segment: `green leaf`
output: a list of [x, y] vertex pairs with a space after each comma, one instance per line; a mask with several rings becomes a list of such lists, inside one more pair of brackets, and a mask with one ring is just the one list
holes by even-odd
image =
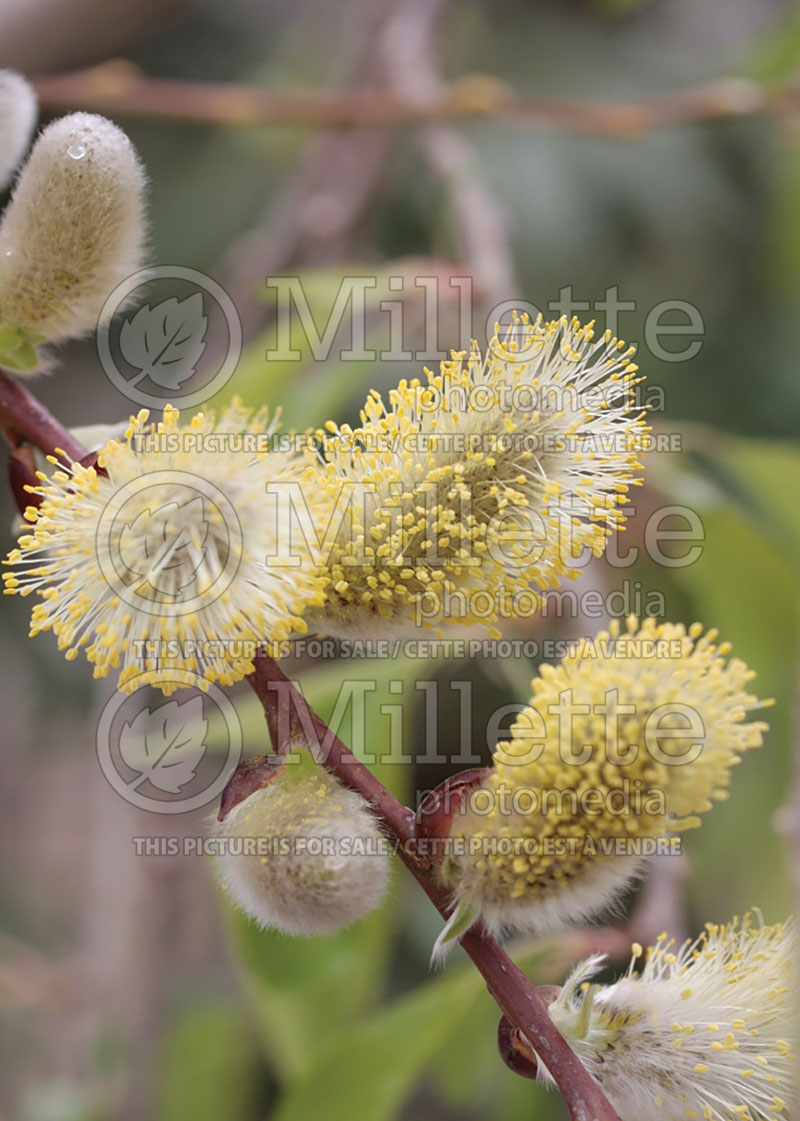
[[[308, 269], [298, 276], [317, 338], [310, 341], [294, 303], [285, 313], [284, 322], [274, 320], [244, 351], [235, 374], [212, 403], [219, 408], [237, 393], [249, 407], [283, 406], [282, 428], [301, 430], [320, 427], [329, 419], [343, 420], [343, 409], [354, 414], [363, 405], [368, 389], [394, 385], [408, 369], [407, 360], [385, 357], [401, 351], [409, 355], [430, 346], [425, 289], [415, 283], [420, 263], [408, 259], [390, 262], [378, 271], [373, 264], [349, 267], [344, 274], [341, 267]], [[460, 330], [458, 288], [447, 283], [451, 267], [442, 262], [430, 262], [429, 267], [440, 279], [439, 332], [454, 343]], [[356, 338], [356, 356], [350, 359], [343, 356], [354, 343], [351, 330], [352, 303], [344, 304], [339, 292], [348, 277], [367, 277], [376, 284], [363, 291], [363, 350], [376, 353], [374, 358], [357, 357], [361, 348]], [[315, 356], [314, 349], [327, 333], [331, 341], [329, 353]], [[389, 317], [387, 301], [398, 307], [399, 320]], [[296, 351], [295, 357], [267, 357], [288, 350]], [[274, 318], [275, 291], [269, 293], [270, 310]], [[362, 297], [357, 289], [354, 301], [359, 304]], [[422, 373], [422, 362], [414, 372]], [[342, 312], [340, 323], [333, 321]]]
[[34, 342], [22, 329], [6, 324], [0, 324], [0, 365], [12, 370], [21, 371], [26, 371], [34, 369], [39, 365], [39, 357], [34, 346]]
[[[292, 305], [286, 326], [277, 320], [259, 334], [243, 353], [234, 376], [211, 403], [217, 406], [227, 403], [233, 393], [240, 396], [246, 405], [256, 408], [266, 403], [273, 412], [280, 405], [283, 409], [283, 428], [303, 430], [321, 425], [328, 417], [328, 406], [338, 406], [350, 390], [350, 379], [343, 380], [341, 362], [316, 359], [296, 309]], [[337, 268], [307, 269], [298, 277], [319, 336], [323, 336], [343, 280], [342, 271]], [[354, 364], [354, 373], [361, 382], [369, 375], [371, 363], [359, 362]], [[267, 357], [283, 347], [284, 336], [295, 356], [285, 358]], [[331, 353], [333, 357], [348, 344], [334, 344]], [[350, 311], [346, 307], [342, 323], [348, 324]], [[341, 334], [340, 328], [336, 333], [337, 340]]]
[[315, 1036], [315, 1061], [304, 1077], [290, 1086], [270, 1121], [350, 1121], [358, 1117], [375, 1121], [392, 1121], [425, 1067], [431, 1063], [452, 1029], [468, 1011], [480, 995], [483, 981], [473, 969], [466, 969], [434, 979], [351, 1031], [326, 1037], [323, 1032]]
[[[784, 799], [790, 768], [798, 637], [797, 603], [800, 597], [800, 518], [795, 497], [800, 481], [800, 451], [791, 445], [739, 438], [719, 445], [720, 472], [736, 479], [736, 485], [725, 489], [727, 500], [714, 499], [704, 510], [702, 501], [697, 503], [705, 529], [703, 552], [694, 564], [672, 571], [675, 584], [689, 596], [695, 615], [733, 643], [734, 651], [758, 672], [752, 690], [762, 697], [774, 697], [777, 704], [763, 714], [771, 729], [762, 750], [748, 755], [734, 774], [729, 800], [707, 815], [700, 830], [685, 840], [696, 874], [692, 881], [703, 885], [702, 913], [720, 917], [759, 903], [771, 920], [780, 918], [790, 905], [783, 842], [768, 826]], [[717, 872], [721, 863], [737, 869], [733, 880], [720, 880]]]
[[756, 52], [755, 57], [749, 69], [753, 76], [765, 82], [775, 82], [790, 79], [795, 76], [800, 60], [800, 5], [793, 3], [787, 6], [780, 19], [769, 23], [769, 30]]
[[[351, 1121], [354, 1117], [375, 1121], [393, 1121], [422, 1076], [428, 1071], [438, 1079], [445, 1056], [454, 1079], [473, 1086], [475, 1050], [484, 1058], [479, 1070], [502, 1077], [504, 1071], [496, 1049], [496, 1031], [499, 1012], [479, 973], [470, 965], [430, 977], [425, 983], [348, 1032], [319, 1045], [314, 1063], [301, 1080], [286, 1090], [271, 1121]], [[515, 957], [529, 975], [557, 950], [551, 942], [522, 945]], [[527, 1100], [535, 1098], [535, 1088], [527, 1084]], [[564, 970], [564, 962], [557, 962], [554, 968]], [[521, 1081], [509, 1073], [509, 1081]]]
[[226, 1003], [215, 1002], [188, 1006], [179, 1013], [166, 1032], [161, 1053], [161, 1066], [155, 1113], [156, 1121], [221, 1121], [242, 1121], [253, 1116], [257, 1105], [254, 1088], [257, 1084], [258, 1052], [239, 1011]]
[[757, 497], [763, 508], [770, 512], [775, 527], [780, 527], [781, 533], [772, 537], [776, 545], [794, 548], [800, 558], [800, 503], [796, 500], [800, 489], [800, 448], [787, 442], [750, 439], [736, 440], [732, 459], [741, 479]]
[[320, 1033], [338, 1033], [351, 1025], [380, 994], [390, 928], [390, 911], [387, 906], [330, 938], [292, 938], [271, 930], [262, 930], [238, 911], [230, 913], [230, 932], [235, 955], [241, 968], [243, 988], [258, 1022], [265, 1056], [279, 1082], [296, 1078], [307, 1068], [313, 1056], [313, 1042]]
[[0, 350], [4, 350], [13, 349], [19, 345], [23, 337], [20, 329], [6, 324], [0, 323]]
[[[503, 1113], [503, 1099], [498, 1100], [498, 1090], [519, 1084], [525, 1087], [527, 1107], [520, 1116], [545, 1121], [550, 1115], [546, 1107], [548, 1102], [561, 1107], [560, 1095], [548, 1095], [544, 1090], [508, 1071], [499, 1059], [497, 1047], [497, 1026], [500, 1014], [494, 999], [483, 989], [473, 1004], [450, 1028], [442, 1048], [436, 1055], [432, 1074], [441, 1093], [455, 1109], [464, 1110], [467, 1105], [478, 1115], [506, 1120], [518, 1114], [510, 1109]], [[516, 941], [508, 948], [512, 957], [534, 983], [552, 983], [562, 979], [573, 963], [563, 955], [563, 943], [553, 939]]]

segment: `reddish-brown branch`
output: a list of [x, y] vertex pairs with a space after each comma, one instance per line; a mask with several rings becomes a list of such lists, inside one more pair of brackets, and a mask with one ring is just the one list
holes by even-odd
[[471, 118], [487, 118], [575, 132], [629, 139], [663, 127], [771, 113], [794, 113], [799, 107], [797, 90], [792, 86], [768, 89], [745, 79], [721, 79], [673, 93], [659, 95], [638, 102], [584, 101], [521, 96], [497, 78], [475, 74], [425, 94], [404, 95], [384, 88], [351, 90], [280, 89], [234, 84], [196, 82], [148, 77], [126, 62], [114, 61], [86, 70], [43, 77], [33, 82], [41, 105], [46, 109], [77, 109], [223, 126], [280, 125], [319, 128], [422, 125]]
[[[325, 766], [350, 788], [365, 798], [397, 845], [397, 853], [442, 916], [447, 918], [450, 908], [447, 894], [438, 882], [424, 853], [420, 853], [415, 832], [415, 814], [400, 803], [330, 730], [271, 659], [260, 656], [248, 680], [263, 705], [273, 745], [279, 748], [299, 727], [319, 745]], [[615, 1111], [556, 1029], [548, 1015], [545, 1000], [485, 928], [479, 924], [460, 937], [460, 943], [482, 975], [489, 990], [506, 1018], [529, 1039], [557, 1082], [574, 1121], [621, 1121]], [[86, 453], [63, 426], [23, 386], [0, 371], [0, 425], [15, 443], [26, 441], [49, 454], [60, 448], [72, 459], [81, 460]]]
[[0, 425], [13, 445], [28, 441], [47, 455], [56, 454], [56, 449], [60, 449], [70, 461], [79, 461], [86, 454], [85, 450], [36, 398], [17, 380], [0, 369]]
[[[248, 679], [263, 706], [274, 747], [283, 744], [292, 719], [297, 721], [329, 770], [345, 785], [360, 794], [377, 814], [396, 845], [398, 855], [444, 918], [451, 912], [448, 896], [437, 880], [423, 851], [418, 853], [414, 827], [414, 814], [399, 802], [353, 754], [312, 709], [270, 657], [257, 657], [254, 670]], [[462, 946], [480, 972], [503, 1014], [531, 1041], [562, 1092], [573, 1121], [620, 1121], [617, 1114], [554, 1026], [541, 995], [493, 937], [479, 924], [459, 938]]]

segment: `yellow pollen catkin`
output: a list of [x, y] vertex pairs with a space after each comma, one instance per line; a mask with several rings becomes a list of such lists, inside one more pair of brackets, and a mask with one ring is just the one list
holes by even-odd
[[640, 871], [647, 857], [670, 850], [674, 833], [691, 828], [728, 790], [732, 769], [747, 750], [760, 746], [767, 724], [745, 718], [764, 704], [748, 691], [753, 674], [742, 661], [722, 653], [714, 630], [630, 618], [624, 632], [616, 623], [593, 639], [582, 639], [560, 663], [540, 667], [529, 706], [518, 715], [509, 739], [499, 742], [490, 774], [462, 802], [451, 823], [446, 876], [459, 902], [500, 932], [505, 928], [546, 931], [586, 919], [608, 906]]
[[640, 379], [628, 349], [608, 333], [595, 339], [593, 325], [565, 319], [531, 323], [524, 315], [502, 336], [498, 333], [483, 356], [475, 343], [468, 353], [456, 353], [423, 379], [402, 380], [386, 402], [373, 390], [356, 427], [329, 425], [319, 436], [323, 465], [322, 481], [337, 512], [327, 563], [328, 583], [325, 607], [308, 620], [313, 629], [346, 634], [449, 624], [489, 626], [503, 616], [535, 613], [542, 592], [577, 574], [575, 561], [583, 552], [602, 555], [611, 534], [623, 525], [627, 490], [638, 482], [648, 428], [635, 403], [635, 387]]

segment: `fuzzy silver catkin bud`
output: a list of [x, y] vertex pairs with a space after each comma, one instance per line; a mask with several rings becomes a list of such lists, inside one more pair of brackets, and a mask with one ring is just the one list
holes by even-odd
[[37, 116], [37, 106], [35, 94], [25, 79], [14, 71], [0, 70], [0, 189], [6, 185], [22, 158], [29, 144]]
[[146, 177], [134, 148], [124, 132], [101, 116], [77, 112], [54, 122], [41, 133], [21, 174], [0, 228], [0, 323], [23, 333], [29, 343], [54, 342], [82, 335], [94, 329], [107, 298], [118, 284], [140, 266], [144, 239], [143, 197]]
[[376, 820], [361, 797], [348, 790], [304, 752], [279, 767], [271, 783], [255, 791], [228, 812], [217, 828], [219, 876], [232, 901], [264, 927], [271, 927], [291, 935], [330, 935], [371, 912], [381, 901], [388, 883], [389, 863], [387, 847]]

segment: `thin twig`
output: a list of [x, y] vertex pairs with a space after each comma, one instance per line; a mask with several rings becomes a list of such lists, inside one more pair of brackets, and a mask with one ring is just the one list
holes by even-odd
[[[486, 183], [480, 161], [463, 132], [452, 124], [437, 123], [421, 128], [418, 139], [430, 168], [446, 190], [460, 261], [470, 272], [487, 311], [517, 294], [507, 217]], [[408, 101], [425, 104], [443, 95], [447, 87], [441, 75], [438, 46], [445, 10], [443, 0], [407, 0], [401, 9], [402, 15], [388, 31], [393, 37], [384, 47], [391, 90]]]
[[128, 62], [117, 60], [84, 70], [42, 77], [33, 82], [41, 105], [46, 110], [77, 109], [219, 126], [269, 125], [314, 128], [400, 127], [481, 118], [617, 138], [634, 138], [660, 128], [758, 115], [796, 113], [800, 107], [800, 92], [794, 84], [767, 87], [747, 79], [723, 78], [689, 88], [636, 101], [586, 101], [521, 95], [493, 76], [473, 74], [421, 96], [411, 96], [383, 88], [334, 89], [270, 88], [234, 83], [199, 82], [148, 77]]
[[[270, 198], [252, 228], [238, 237], [220, 262], [221, 280], [238, 309], [246, 339], [254, 337], [274, 315], [264, 297], [264, 278], [285, 271], [288, 266], [309, 267], [359, 257], [352, 238], [381, 183], [393, 136], [389, 130], [377, 127], [351, 131], [319, 129], [310, 136], [300, 156]], [[396, 0], [362, 0], [354, 21], [354, 30], [348, 37], [343, 83], [339, 93], [352, 92], [358, 83], [381, 84], [386, 70], [380, 46], [385, 28], [399, 17]], [[213, 335], [202, 361], [210, 368], [222, 361], [221, 347], [227, 347], [227, 331]]]
[[[413, 813], [399, 802], [354, 755], [307, 704], [302, 695], [270, 658], [260, 655], [248, 680], [263, 706], [274, 747], [282, 741], [282, 728], [287, 728], [293, 712], [308, 736], [315, 737], [322, 762], [344, 785], [360, 794], [379, 817], [396, 846], [397, 853], [442, 916], [446, 918], [450, 912], [450, 902], [424, 855], [418, 852]], [[561, 1090], [573, 1121], [619, 1121], [618, 1116], [591, 1077], [564, 1040], [548, 1015], [546, 1004], [535, 987], [482, 925], [478, 924], [460, 938], [460, 943], [486, 981], [487, 987], [503, 1013], [532, 1043]]]

